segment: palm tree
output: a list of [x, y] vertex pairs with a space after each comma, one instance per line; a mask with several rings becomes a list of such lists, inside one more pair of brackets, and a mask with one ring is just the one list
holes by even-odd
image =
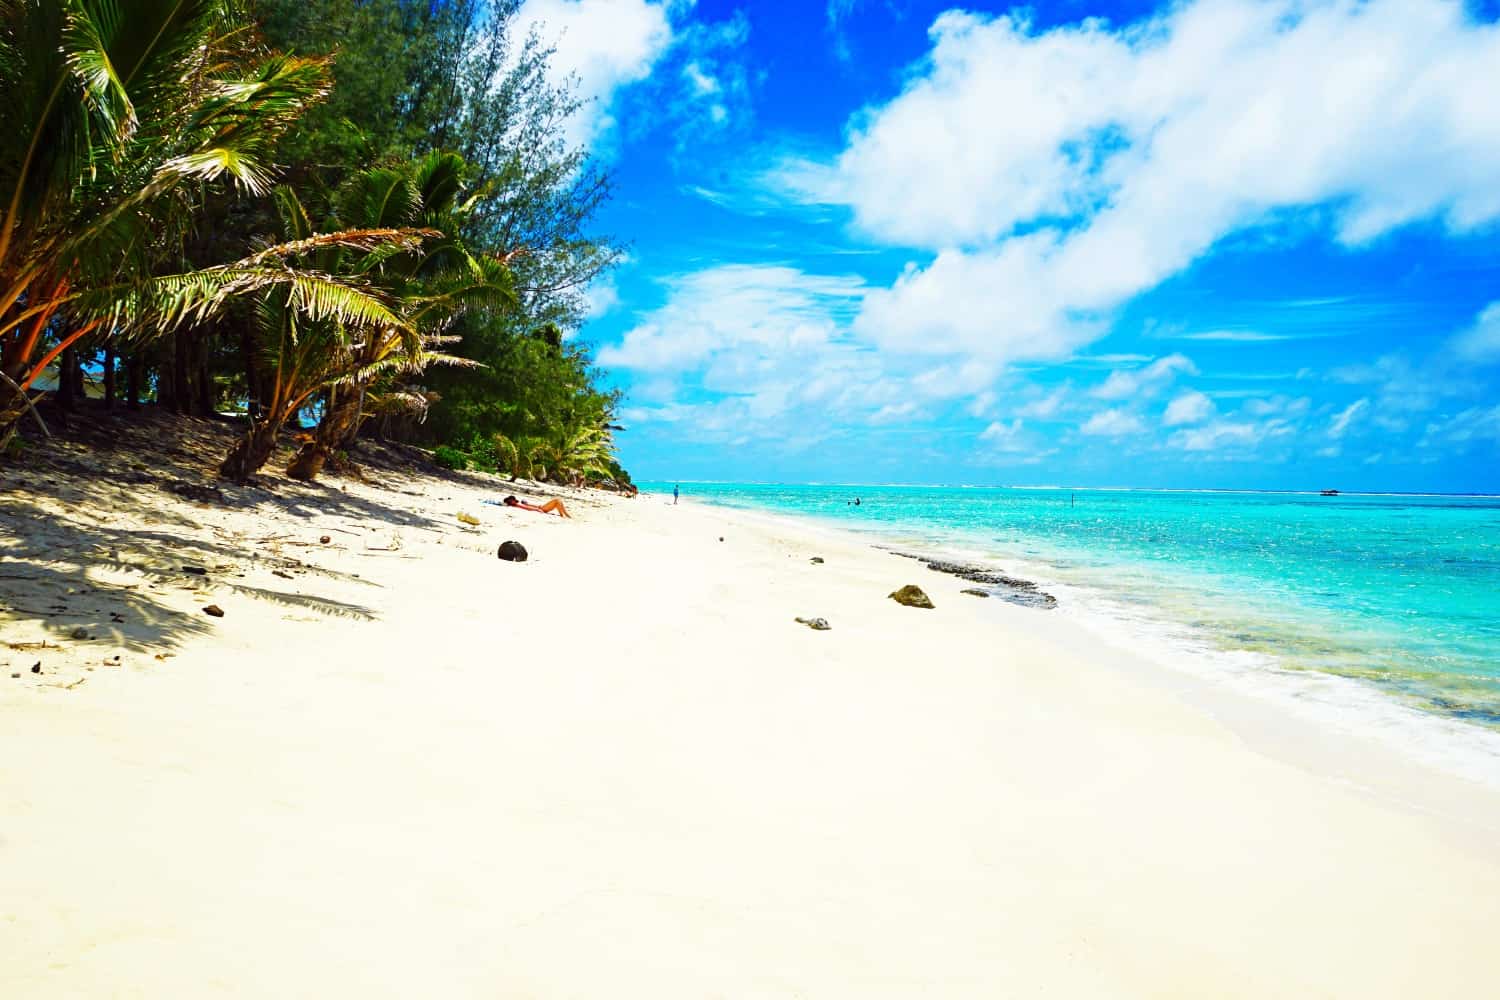
[[[369, 338], [376, 331], [408, 329], [388, 297], [357, 278], [335, 277], [345, 255], [388, 255], [414, 252], [427, 234], [420, 230], [386, 229], [343, 230], [326, 234], [315, 234], [307, 212], [293, 190], [281, 187], [274, 195], [287, 241], [263, 251], [246, 263], [247, 279], [259, 293], [255, 299], [254, 318], [261, 355], [259, 369], [268, 375], [269, 394], [251, 420], [250, 428], [221, 463], [220, 476], [242, 483], [260, 469], [274, 452], [280, 431], [318, 392], [336, 380], [361, 374], [348, 368], [352, 343]], [[282, 261], [283, 281], [270, 280], [272, 260]]]
[[[270, 153], [278, 137], [327, 91], [331, 80], [326, 60], [251, 53], [235, 0], [0, 0], [0, 235], [0, 435], [15, 423], [26, 408], [26, 388], [55, 357], [90, 333], [152, 335], [163, 316], [205, 313], [257, 282], [243, 267], [157, 277], [151, 263], [161, 258], [160, 239], [211, 183], [227, 180], [243, 191], [258, 195], [270, 188]], [[156, 306], [138, 314], [132, 306]]]
[[614, 457], [613, 437], [608, 425], [589, 424], [575, 427], [562, 438], [555, 464], [560, 473], [576, 483], [608, 478], [610, 474], [610, 464]]
[[501, 433], [495, 433], [492, 438], [497, 464], [497, 471], [510, 474], [512, 478], [542, 479], [545, 474], [544, 458], [547, 447], [545, 439], [532, 435], [518, 434], [513, 438]]
[[[359, 173], [342, 192], [338, 223], [358, 227], [419, 227], [428, 237], [418, 246], [409, 246], [404, 252], [346, 255], [340, 268], [384, 291], [402, 317], [401, 323], [370, 329], [345, 343], [344, 372], [329, 386], [327, 404], [319, 426], [288, 467], [288, 476], [313, 480], [333, 454], [349, 446], [368, 412], [394, 412], [404, 405], [425, 405], [425, 400], [401, 386], [387, 384], [394, 378], [418, 374], [432, 364], [474, 365], [441, 349], [454, 339], [444, 334], [455, 319], [469, 309], [514, 307], [506, 260], [469, 251], [461, 231], [480, 196], [462, 197], [466, 163], [456, 154], [434, 152], [409, 165], [376, 168]], [[389, 391], [377, 393], [383, 381]]]
[[612, 423], [592, 423], [592, 416], [569, 419], [567, 415], [553, 414], [553, 418], [562, 418], [564, 422], [545, 431], [543, 435], [518, 435], [512, 438], [502, 433], [495, 434], [491, 439], [499, 470], [513, 476], [578, 484], [609, 478], [613, 475], [615, 452]]

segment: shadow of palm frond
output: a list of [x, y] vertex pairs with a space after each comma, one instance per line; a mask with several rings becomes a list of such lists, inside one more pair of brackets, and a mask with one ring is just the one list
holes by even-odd
[[179, 647], [191, 638], [208, 634], [210, 627], [195, 616], [170, 607], [156, 595], [137, 587], [104, 583], [83, 578], [78, 570], [48, 566], [32, 566], [27, 574], [0, 578], [0, 632], [9, 633], [13, 626], [18, 632], [29, 624], [38, 625], [58, 639], [78, 638], [72, 634], [80, 630], [91, 640], [102, 637], [130, 651], [141, 652]]
[[[209, 632], [208, 624], [176, 608], [163, 590], [185, 579], [146, 563], [154, 543], [141, 544], [130, 532], [48, 514], [33, 502], [34, 498], [9, 493], [0, 500], [0, 631], [19, 633], [33, 625], [61, 639], [75, 639], [80, 631], [90, 639], [105, 638], [132, 652], [178, 647], [186, 640]], [[99, 578], [96, 569], [130, 574], [129, 582]], [[137, 564], [119, 555], [120, 549], [141, 558]], [[186, 561], [176, 549], [170, 553], [176, 561]]]
[[240, 595], [293, 609], [313, 611], [326, 616], [347, 618], [368, 621], [376, 620], [377, 616], [374, 610], [360, 605], [315, 596], [289, 593], [241, 584], [225, 584], [228, 588]]
[[[67, 440], [56, 442], [59, 452], [33, 452], [20, 461], [0, 463], [0, 632], [9, 641], [29, 640], [37, 628], [64, 648], [101, 639], [132, 651], [155, 652], [178, 647], [212, 632], [212, 623], [195, 610], [182, 609], [182, 593], [208, 586], [232, 586], [226, 575], [257, 569], [289, 570], [321, 581], [379, 586], [351, 572], [318, 566], [265, 548], [258, 535], [276, 531], [272, 523], [240, 531], [217, 525], [188, 501], [160, 488], [161, 452], [145, 444], [132, 456], [152, 463], [153, 476], [141, 471], [145, 462], [133, 464]], [[308, 597], [294, 604], [323, 614], [370, 618], [368, 608]], [[379, 518], [378, 503], [365, 512]]]

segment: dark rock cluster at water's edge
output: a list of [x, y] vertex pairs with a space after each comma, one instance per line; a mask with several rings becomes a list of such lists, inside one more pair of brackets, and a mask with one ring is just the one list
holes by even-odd
[[930, 570], [954, 576], [967, 581], [997, 588], [992, 592], [994, 596], [1020, 606], [1045, 609], [1055, 607], [1057, 603], [1055, 596], [1040, 590], [1035, 582], [1010, 576], [984, 567], [935, 559], [926, 556], [888, 548], [893, 554], [923, 562]]

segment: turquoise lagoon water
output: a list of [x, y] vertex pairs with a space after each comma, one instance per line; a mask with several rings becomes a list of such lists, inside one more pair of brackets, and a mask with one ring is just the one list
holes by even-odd
[[1045, 489], [689, 484], [685, 496], [717, 504], [809, 516], [877, 536], [872, 539], [929, 552], [960, 553], [1050, 586], [1063, 602], [1111, 607], [1118, 617], [1175, 626], [1178, 634], [1213, 649], [1259, 655], [1238, 658], [1276, 672], [1303, 671], [1357, 679], [1417, 708], [1500, 731], [1500, 497], [1473, 497]]

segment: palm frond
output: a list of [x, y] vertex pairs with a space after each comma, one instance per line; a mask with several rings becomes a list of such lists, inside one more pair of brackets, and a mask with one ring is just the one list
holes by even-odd
[[424, 420], [431, 406], [441, 398], [437, 394], [417, 387], [400, 387], [386, 392], [371, 393], [366, 396], [364, 411], [371, 416], [413, 416], [420, 422]]
[[424, 214], [430, 217], [439, 217], [455, 213], [458, 197], [462, 190], [464, 177], [469, 168], [463, 158], [453, 153], [434, 151], [419, 161], [415, 172], [414, 183], [420, 195], [420, 202]]
[[239, 262], [245, 266], [256, 266], [310, 255], [320, 250], [336, 246], [364, 252], [376, 252], [388, 247], [409, 248], [417, 246], [430, 235], [430, 231], [418, 229], [375, 228], [371, 229], [348, 229], [325, 233], [316, 233], [264, 248]]
[[135, 106], [111, 58], [107, 40], [119, 30], [122, 12], [118, 3], [105, 2], [86, 5], [74, 2], [66, 4], [65, 25], [62, 35], [62, 49], [67, 66], [80, 85], [83, 100], [104, 125], [104, 132], [114, 141], [123, 140], [134, 132], [137, 122]]
[[367, 227], [396, 227], [416, 224], [420, 217], [420, 195], [408, 172], [395, 168], [382, 167], [364, 171], [354, 177], [341, 195], [341, 216], [346, 222]]

